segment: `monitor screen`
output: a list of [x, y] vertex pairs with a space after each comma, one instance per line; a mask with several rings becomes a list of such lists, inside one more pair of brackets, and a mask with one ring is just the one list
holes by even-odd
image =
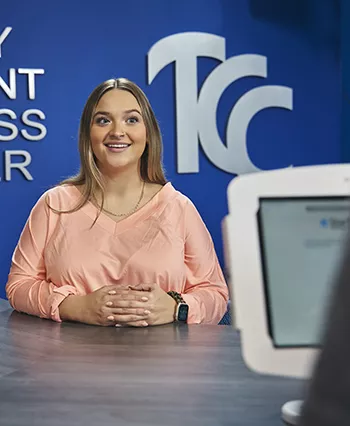
[[264, 284], [270, 335], [275, 347], [319, 347], [333, 281], [338, 264], [341, 260], [343, 244], [346, 237], [350, 218], [350, 197], [290, 197], [288, 198], [259, 198], [258, 224]]

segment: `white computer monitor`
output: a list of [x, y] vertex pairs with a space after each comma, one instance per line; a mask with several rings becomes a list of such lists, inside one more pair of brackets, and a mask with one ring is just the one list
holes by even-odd
[[240, 330], [243, 357], [248, 367], [260, 373], [303, 378], [309, 377], [320, 346], [323, 326], [334, 276], [341, 258], [343, 243], [347, 234], [350, 214], [350, 165], [340, 164], [292, 168], [255, 173], [237, 177], [227, 186], [229, 214], [225, 219], [223, 225], [225, 259], [232, 300], [231, 304], [235, 327]]

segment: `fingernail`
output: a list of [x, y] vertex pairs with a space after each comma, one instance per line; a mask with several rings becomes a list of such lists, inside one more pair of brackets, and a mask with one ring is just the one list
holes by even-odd
[[114, 316], [108, 316], [107, 319], [112, 321], [113, 319], [114, 321]]
[[113, 302], [109, 301], [106, 303], [106, 306], [112, 306], [113, 304]]
[[147, 322], [143, 322], [142, 325], [146, 327], [147, 325], [148, 327], [148, 323]]
[[112, 290], [113, 291], [109, 291], [108, 294], [113, 295], [117, 294], [116, 293], [116, 291]]
[[142, 297], [141, 300], [146, 302], [147, 300], [148, 302], [148, 298], [146, 297]]
[[149, 310], [145, 310], [144, 313], [145, 314], [147, 315], [151, 313]]
[[121, 327], [121, 324], [115, 324], [115, 327]]

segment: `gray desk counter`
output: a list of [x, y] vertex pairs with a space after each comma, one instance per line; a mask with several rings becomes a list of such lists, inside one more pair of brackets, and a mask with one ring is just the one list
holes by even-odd
[[243, 363], [240, 352], [239, 336], [228, 326], [178, 326], [172, 325], [143, 329], [123, 329], [96, 327], [71, 323], [60, 324], [13, 312], [5, 301], [0, 301], [0, 426], [87, 426], [148, 425], [165, 426], [198, 425], [273, 426], [282, 425], [280, 418], [280, 406], [289, 399], [300, 398], [303, 393], [303, 381], [261, 376], [250, 372]]

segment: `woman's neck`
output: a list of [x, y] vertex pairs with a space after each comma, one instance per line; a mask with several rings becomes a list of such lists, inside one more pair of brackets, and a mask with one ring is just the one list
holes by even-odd
[[118, 170], [118, 173], [114, 172], [110, 173], [102, 171], [104, 182], [104, 195], [106, 199], [113, 201], [113, 199], [119, 200], [124, 198], [136, 192], [138, 193], [142, 185], [142, 180], [140, 175], [137, 169], [135, 170], [126, 169], [124, 170]]

